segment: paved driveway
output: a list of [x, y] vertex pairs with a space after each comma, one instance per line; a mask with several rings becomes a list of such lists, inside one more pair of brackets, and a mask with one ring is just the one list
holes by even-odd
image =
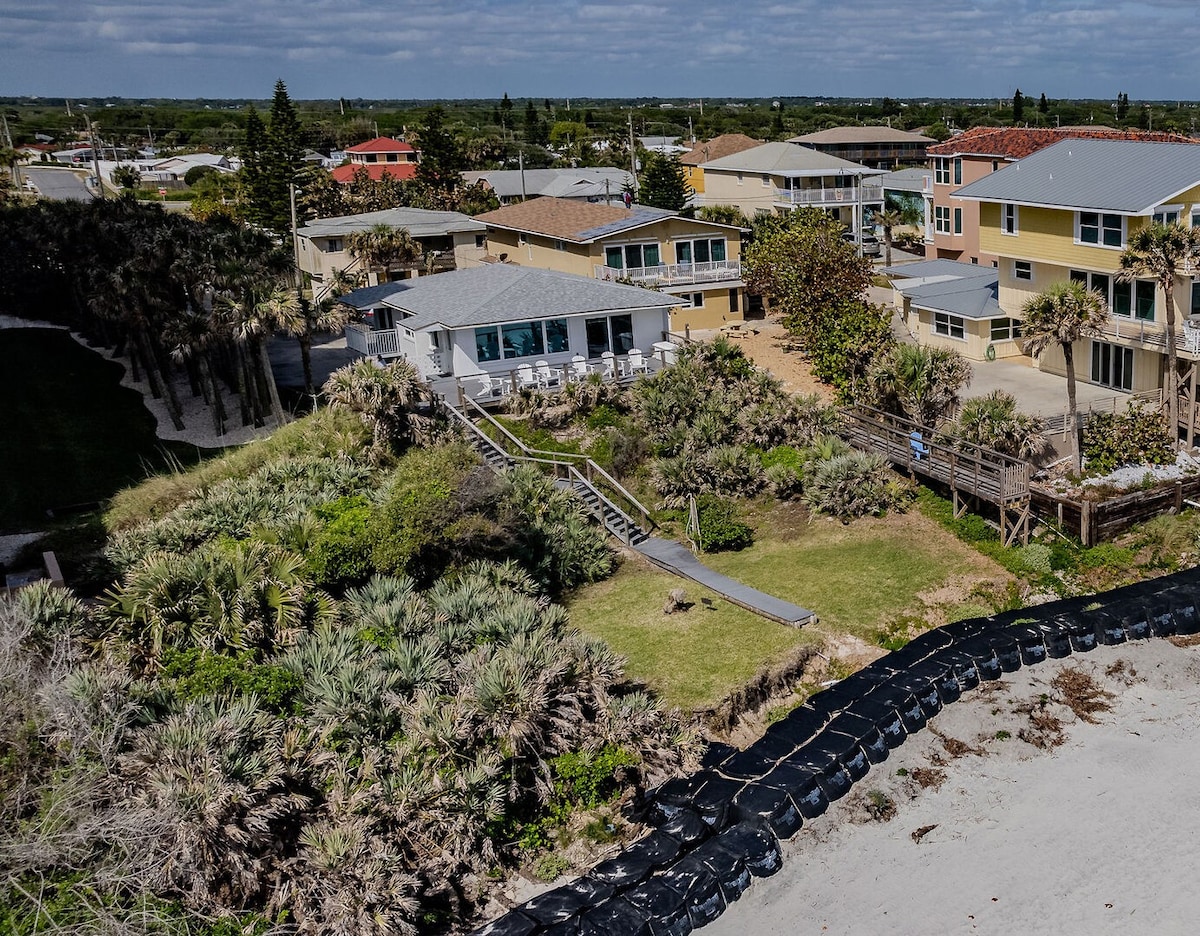
[[80, 176], [68, 169], [31, 168], [22, 168], [22, 175], [33, 182], [41, 197], [55, 200], [90, 201], [95, 197]]
[[[1046, 417], [1065, 413], [1067, 402], [1065, 378], [1042, 372], [1032, 365], [1029, 358], [1022, 357], [987, 362], [971, 362], [972, 381], [963, 394], [964, 398], [984, 395], [996, 389], [1006, 390], [1017, 399], [1019, 408], [1023, 411]], [[1087, 383], [1077, 379], [1077, 397], [1080, 408], [1085, 409], [1091, 404], [1112, 406], [1112, 402], [1116, 397], [1118, 410], [1124, 410], [1124, 401], [1130, 394]]]

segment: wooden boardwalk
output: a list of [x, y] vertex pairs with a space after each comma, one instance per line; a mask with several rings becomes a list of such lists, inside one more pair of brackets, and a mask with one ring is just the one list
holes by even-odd
[[978, 446], [961, 448], [934, 441], [934, 430], [866, 406], [842, 410], [842, 434], [850, 444], [863, 451], [880, 455], [894, 467], [945, 485], [951, 490], [955, 517], [961, 516], [974, 501], [992, 504], [999, 509], [1001, 539], [1005, 546], [1012, 545], [1018, 538], [1027, 543], [1031, 517], [1030, 498], [1030, 463]]

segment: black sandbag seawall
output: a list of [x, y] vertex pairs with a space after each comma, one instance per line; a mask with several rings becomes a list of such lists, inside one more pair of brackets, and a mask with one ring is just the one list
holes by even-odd
[[614, 936], [684, 936], [714, 919], [757, 877], [776, 873], [783, 863], [779, 844], [825, 810], [928, 719], [979, 685], [1025, 666], [1125, 641], [1200, 633], [1200, 567], [1107, 592], [950, 624], [930, 631], [810, 699], [769, 728], [760, 740], [743, 751], [718, 748], [699, 773], [670, 781], [649, 794], [650, 833], [578, 880], [539, 896], [474, 932], [474, 936], [529, 936], [564, 933], [610, 934]]

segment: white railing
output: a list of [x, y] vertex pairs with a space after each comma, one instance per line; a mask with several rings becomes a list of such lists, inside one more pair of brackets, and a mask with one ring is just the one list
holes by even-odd
[[[1165, 348], [1167, 335], [1166, 328], [1153, 322], [1110, 315], [1101, 330], [1104, 336], [1129, 341], [1135, 341], [1144, 345]], [[1177, 349], [1187, 353], [1200, 355], [1200, 328], [1186, 324], [1181, 328], [1176, 330]]]
[[596, 279], [610, 281], [629, 280], [636, 283], [645, 283], [657, 285], [681, 285], [708, 282], [721, 282], [741, 279], [741, 264], [739, 260], [721, 260], [686, 264], [670, 264], [622, 269], [601, 265], [594, 266], [594, 275]]
[[835, 204], [853, 204], [860, 200], [864, 202], [877, 202], [883, 199], [883, 185], [869, 185], [865, 184], [860, 187], [850, 186], [839, 188], [825, 188], [775, 189], [776, 200], [789, 204], [806, 205]]
[[396, 357], [400, 355], [398, 331], [394, 329], [388, 330], [373, 330], [368, 326], [353, 323], [346, 326], [345, 331], [348, 348], [366, 356]]

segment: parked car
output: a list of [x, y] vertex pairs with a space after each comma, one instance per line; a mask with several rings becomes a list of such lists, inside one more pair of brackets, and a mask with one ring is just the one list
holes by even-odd
[[[875, 235], [864, 230], [861, 236], [862, 255], [866, 257], [877, 258], [881, 256], [881, 249], [879, 240]], [[853, 231], [846, 231], [843, 235], [843, 239], [850, 243], [856, 243]]]

